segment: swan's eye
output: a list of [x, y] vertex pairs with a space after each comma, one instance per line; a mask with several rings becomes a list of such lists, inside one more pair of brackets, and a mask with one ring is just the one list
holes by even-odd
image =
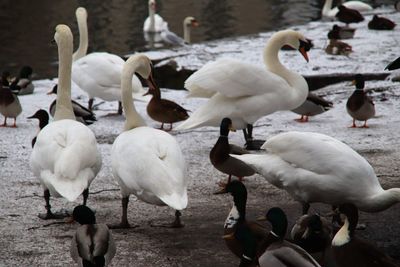
[[304, 48], [305, 51], [309, 51], [311, 48], [312, 47], [310, 42], [307, 40], [308, 41], [299, 40], [300, 44], [300, 47], [298, 48]]

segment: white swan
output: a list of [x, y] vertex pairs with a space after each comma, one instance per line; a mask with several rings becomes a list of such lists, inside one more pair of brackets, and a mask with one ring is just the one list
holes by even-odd
[[[369, 11], [373, 9], [370, 5], [360, 1], [348, 1], [341, 4], [348, 8], [353, 9], [354, 9], [361, 12], [365, 11]], [[335, 18], [336, 13], [339, 11], [337, 7], [332, 8], [332, 1], [334, 0], [325, 0], [325, 2], [322, 11], [322, 16], [328, 18]]]
[[184, 37], [183, 39], [177, 35], [173, 32], [169, 31], [168, 25], [169, 24], [165, 23], [165, 27], [161, 33], [161, 37], [163, 41], [172, 45], [181, 45], [190, 44], [191, 42], [191, 28], [194, 27], [198, 27], [198, 24], [199, 25], [197, 21], [194, 17], [188, 16], [183, 21], [183, 29]]
[[[208, 101], [191, 115], [189, 119], [177, 126], [175, 130], [184, 130], [204, 126], [213, 126], [218, 127], [223, 118], [227, 117], [232, 120], [233, 128], [238, 129], [245, 129], [261, 117], [279, 110], [291, 110], [299, 106], [306, 100], [308, 93], [308, 84], [301, 75], [287, 69], [279, 62], [278, 53], [281, 47], [287, 44], [300, 51], [308, 62], [307, 52], [310, 46], [306, 39], [301, 33], [290, 30], [284, 30], [274, 34], [267, 43], [263, 55], [266, 68], [248, 63], [235, 59], [220, 59], [214, 62], [208, 63], [189, 77], [185, 82], [185, 87], [190, 91], [188, 96], [197, 97], [211, 97]], [[251, 138], [251, 134], [245, 134], [246, 141]]]
[[[80, 37], [80, 41], [78, 49], [74, 54], [74, 62], [72, 66], [72, 81], [88, 94], [89, 98], [89, 110], [92, 110], [93, 103], [95, 96], [106, 101], [119, 101], [118, 114], [122, 114], [121, 97], [121, 84], [120, 77], [125, 61], [119, 56], [105, 52], [96, 52], [86, 55], [88, 43], [87, 12], [85, 8], [79, 7], [76, 11], [76, 16], [78, 23]], [[132, 80], [134, 90], [133, 94], [135, 99], [146, 100], [143, 96], [146, 92], [143, 88], [139, 79], [135, 75]]]
[[257, 155], [230, 155], [243, 161], [249, 165], [269, 182], [279, 188], [285, 189], [294, 198], [303, 204], [303, 213], [307, 212], [310, 202], [320, 202], [337, 206], [347, 202], [355, 204], [360, 210], [368, 212], [377, 212], [385, 209], [400, 201], [400, 188], [394, 188], [386, 190], [382, 188], [372, 167], [365, 159], [347, 145], [327, 135], [309, 132], [297, 132], [293, 131], [276, 135], [270, 138], [262, 147], [268, 153]]
[[152, 33], [164, 31], [163, 30], [165, 27], [165, 23], [166, 23], [160, 15], [156, 14], [156, 1], [154, 0], [149, 0], [148, 3], [148, 11], [149, 15], [146, 19], [143, 26], [143, 31], [146, 32], [152, 32]]
[[122, 89], [122, 102], [126, 117], [124, 132], [119, 135], [114, 142], [111, 154], [111, 162], [114, 176], [117, 180], [121, 188], [122, 200], [122, 216], [121, 223], [118, 227], [129, 227], [127, 216], [127, 207], [130, 194], [134, 194], [139, 199], [147, 203], [155, 205], [167, 205], [176, 210], [176, 218], [174, 226], [181, 226], [179, 218], [180, 214], [179, 210], [186, 208], [188, 200], [187, 197], [187, 189], [188, 179], [186, 173], [186, 165], [180, 148], [174, 137], [163, 131], [145, 126], [145, 122], [137, 112], [132, 101], [131, 91], [132, 91], [131, 77], [136, 72], [149, 81], [149, 87], [155, 86], [152, 78], [151, 69], [151, 62], [147, 57], [141, 54], [137, 54], [130, 57], [125, 64], [121, 77]]
[[59, 87], [57, 98], [56, 110], [53, 122], [44, 127], [39, 133], [30, 158], [30, 165], [33, 172], [39, 179], [43, 187], [47, 213], [39, 217], [46, 219], [57, 217], [51, 212], [50, 201], [50, 195], [58, 197], [60, 196], [64, 197], [69, 201], [74, 201], [79, 195], [83, 194], [85, 205], [88, 195], [88, 189], [91, 182], [95, 178], [101, 167], [101, 155], [98, 150], [95, 135], [88, 127], [81, 123], [76, 121], [72, 108], [71, 99], [71, 75], [73, 36], [68, 26], [60, 24], [56, 28], [56, 32], [54, 38], [58, 45], [59, 61]]

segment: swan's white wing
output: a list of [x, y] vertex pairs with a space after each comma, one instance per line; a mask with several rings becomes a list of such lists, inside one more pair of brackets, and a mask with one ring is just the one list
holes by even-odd
[[36, 143], [33, 149], [30, 160], [31, 167], [34, 173], [45, 187], [49, 189], [52, 194], [56, 195], [60, 195], [73, 202], [88, 187], [99, 171], [101, 167], [101, 155], [98, 150], [95, 136], [89, 128], [81, 123], [71, 120], [60, 120], [49, 124], [39, 132]]
[[[185, 82], [185, 86], [189, 91], [189, 96], [194, 97], [210, 97], [216, 93], [219, 93], [227, 97], [233, 98], [238, 97], [258, 95], [266, 93], [266, 91], [276, 92], [280, 90], [280, 87], [289, 87], [288, 83], [281, 77], [271, 72], [267, 71], [265, 67], [259, 66], [234, 59], [227, 58], [223, 58], [216, 61], [208, 63], [189, 77]], [[273, 84], [273, 86], [268, 85]]]
[[123, 133], [115, 140], [111, 153], [113, 171], [114, 175], [120, 184], [122, 193], [128, 195], [132, 193], [144, 201], [154, 204], [158, 204], [154, 196], [158, 199], [175, 209], [180, 210], [185, 208], [187, 204], [187, 188], [188, 180], [186, 174], [186, 165], [182, 153], [176, 140], [170, 135], [162, 131], [147, 127], [140, 127]]
[[282, 83], [279, 83], [274, 86], [271, 81], [265, 83], [270, 86], [271, 90], [265, 90], [264, 94], [260, 94], [238, 97], [228, 97], [220, 93], [217, 93], [211, 97], [208, 101], [201, 106], [185, 121], [176, 127], [175, 130], [185, 130], [203, 126], [211, 126], [218, 127], [223, 118], [228, 117], [232, 120], [232, 124], [235, 129], [243, 129], [247, 127], [247, 124], [252, 124], [261, 117], [272, 113], [279, 110], [290, 110], [301, 104], [306, 99], [306, 94], [304, 94], [304, 99], [299, 98], [295, 99], [292, 94], [295, 90], [287, 85], [284, 87]]
[[285, 161], [295, 166], [320, 174], [335, 173], [340, 176], [349, 177], [353, 175], [363, 175], [371, 177], [375, 177], [374, 171], [371, 165], [360, 155], [348, 146], [336, 139], [323, 134], [310, 132], [300, 132], [292, 131], [276, 135], [270, 139], [261, 147], [268, 152], [278, 156]]
[[[80, 88], [88, 93], [90, 97], [98, 97], [108, 101], [120, 100], [121, 96], [121, 75], [123, 66], [125, 62], [121, 57], [113, 54], [102, 52], [98, 52], [89, 54], [75, 61], [72, 66], [72, 79]], [[145, 92], [139, 79], [135, 75], [132, 80], [133, 87], [133, 91], [135, 98], [140, 98]]]
[[346, 145], [337, 140], [323, 134], [302, 132], [289, 132], [280, 134], [269, 139], [262, 147], [267, 150], [267, 154], [255, 155], [231, 155], [241, 160], [253, 167], [255, 171], [263, 176], [271, 183], [280, 188], [284, 188], [296, 199], [309, 202], [315, 201], [329, 203], [333, 204], [344, 200], [356, 203], [365, 197], [383, 191], [372, 168], [367, 161]]

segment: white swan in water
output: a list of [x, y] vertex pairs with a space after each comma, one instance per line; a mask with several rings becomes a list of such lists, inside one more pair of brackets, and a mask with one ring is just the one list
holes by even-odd
[[[87, 12], [85, 8], [79, 7], [76, 11], [76, 16], [78, 24], [80, 39], [78, 50], [74, 54], [74, 61], [72, 67], [72, 78], [73, 82], [88, 94], [89, 98], [88, 110], [92, 110], [94, 98], [97, 97], [106, 101], [119, 101], [118, 114], [122, 114], [121, 97], [121, 82], [120, 78], [125, 61], [119, 56], [105, 52], [96, 52], [86, 55], [87, 51], [88, 43]], [[143, 94], [146, 92], [143, 88], [139, 79], [134, 75], [132, 80], [134, 91], [133, 90], [134, 99], [144, 100]]]
[[[341, 4], [348, 8], [353, 9], [354, 9], [361, 12], [373, 10], [372, 6], [360, 1], [348, 1]], [[325, 2], [322, 11], [322, 17], [331, 18], [335, 18], [336, 13], [339, 11], [337, 7], [332, 8], [332, 1], [334, 0], [325, 0]]]

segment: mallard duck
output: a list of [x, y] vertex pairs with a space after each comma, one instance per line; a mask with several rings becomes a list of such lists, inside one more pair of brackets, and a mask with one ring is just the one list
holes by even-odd
[[307, 51], [309, 50], [309, 44], [306, 39], [301, 33], [290, 30], [284, 30], [273, 34], [264, 49], [264, 60], [266, 67], [262, 67], [239, 60], [227, 58], [208, 63], [189, 77], [185, 82], [185, 87], [190, 91], [188, 96], [199, 97], [211, 97], [208, 101], [197, 109], [187, 120], [177, 126], [175, 130], [183, 130], [206, 126], [219, 126], [223, 118], [227, 117], [231, 119], [234, 129], [243, 129], [244, 136], [249, 149], [259, 149], [261, 142], [255, 142], [252, 138], [252, 125], [261, 117], [279, 110], [290, 110], [296, 108], [306, 100], [308, 92], [308, 84], [302, 76], [285, 68], [278, 60], [278, 52], [283, 45], [288, 44], [300, 51], [304, 58], [308, 61]]
[[97, 224], [94, 212], [86, 206], [81, 205], [74, 208], [72, 216], [74, 221], [78, 222], [81, 226], [77, 228], [76, 232], [73, 236], [71, 243], [70, 252], [72, 258], [79, 266], [90, 267], [100, 266], [104, 267], [109, 265], [116, 252], [116, 247], [111, 232], [105, 224]]
[[354, 37], [355, 32], [355, 28], [345, 27], [341, 27], [336, 24], [334, 24], [332, 28], [328, 33], [328, 35], [327, 35], [329, 39], [350, 39]]
[[16, 118], [21, 114], [22, 110], [22, 108], [18, 97], [16, 93], [11, 90], [9, 86], [4, 86], [1, 82], [0, 84], [0, 112], [4, 117], [4, 121], [2, 125], [0, 125], [0, 127], [7, 127], [7, 118], [11, 117], [12, 118], [14, 119], [14, 124], [10, 127], [17, 127], [16, 122]]
[[59, 62], [59, 71], [58, 75], [59, 81], [56, 108], [54, 120], [42, 129], [37, 136], [37, 140], [32, 152], [30, 159], [30, 165], [33, 172], [44, 188], [44, 196], [46, 203], [46, 214], [40, 214], [39, 217], [43, 219], [59, 218], [59, 216], [51, 211], [50, 200], [50, 195], [58, 197], [61, 196], [65, 198], [69, 201], [74, 201], [78, 196], [83, 195], [83, 203], [86, 204], [89, 192], [89, 186], [100, 170], [101, 166], [101, 155], [97, 147], [97, 143], [94, 133], [85, 125], [75, 120], [71, 102], [71, 75], [72, 55], [73, 37], [70, 28], [65, 25], [61, 24], [57, 25], [54, 38], [58, 46]]
[[34, 85], [32, 82], [32, 77], [33, 71], [32, 67], [28, 66], [23, 66], [20, 71], [19, 75], [10, 85], [10, 89], [16, 92], [18, 92], [18, 95], [21, 95], [32, 94], [34, 90]]
[[384, 210], [400, 201], [400, 188], [383, 189], [372, 167], [362, 156], [345, 144], [334, 138], [320, 133], [290, 131], [270, 137], [262, 147], [266, 153], [260, 154], [230, 155], [243, 161], [249, 165], [269, 182], [277, 187], [285, 190], [295, 199], [303, 204], [303, 214], [308, 213], [309, 203], [319, 202], [337, 206], [346, 202], [353, 202], [361, 211], [376, 212]]
[[339, 206], [339, 212], [344, 218], [344, 224], [336, 234], [332, 241], [332, 249], [334, 258], [337, 266], [344, 267], [352, 267], [356, 266], [371, 267], [398, 267], [399, 265], [394, 262], [391, 258], [383, 253], [374, 245], [356, 237], [355, 235], [355, 231], [358, 221], [358, 212], [357, 207], [353, 204], [345, 203]]
[[163, 30], [162, 30], [160, 35], [164, 42], [165, 42], [172, 45], [181, 45], [190, 44], [191, 42], [191, 29], [194, 27], [198, 27], [199, 24], [195, 18], [191, 16], [187, 16], [183, 21], [183, 29], [184, 37], [183, 39], [177, 35], [173, 32], [169, 31], [168, 25], [166, 22]]
[[159, 87], [153, 88], [149, 88], [148, 92], [144, 95], [150, 95], [151, 93], [152, 97], [147, 106], [147, 113], [152, 119], [156, 121], [161, 122], [161, 126], [160, 129], [164, 130], [164, 123], [170, 123], [170, 128], [166, 131], [171, 131], [174, 123], [187, 119], [189, 116], [186, 109], [181, 106], [173, 101], [161, 98], [161, 93]]
[[[44, 110], [43, 109], [39, 109], [39, 110], [35, 112], [36, 113], [31, 116], [27, 117], [29, 119], [34, 119], [34, 118], [39, 120], [39, 131], [45, 127], [49, 122], [49, 117], [48, 113]], [[32, 140], [31, 144], [33, 149], [36, 142], [37, 136], [35, 136]]]
[[332, 237], [332, 223], [323, 218], [317, 214], [306, 214], [298, 218], [291, 231], [291, 238], [293, 242], [301, 247], [313, 256], [322, 266], [324, 261], [326, 252], [329, 248], [331, 243]]
[[293, 266], [300, 267], [320, 267], [317, 261], [301, 247], [283, 239], [285, 238], [288, 223], [286, 215], [283, 210], [277, 207], [270, 208], [264, 218], [272, 225], [272, 230], [267, 238], [268, 242], [268, 245], [264, 253], [258, 259], [260, 267], [289, 267]]
[[[361, 12], [365, 11], [369, 11], [373, 9], [372, 6], [360, 1], [348, 1], [341, 4], [348, 8], [356, 10]], [[325, 2], [321, 12], [323, 17], [332, 18], [334, 18], [336, 14], [337, 14], [339, 10], [337, 7], [333, 8], [332, 7], [332, 1], [334, 0], [325, 0]]]
[[[221, 121], [220, 130], [220, 135], [216, 143], [210, 152], [209, 157], [211, 162], [214, 167], [220, 171], [229, 175], [228, 179], [228, 183], [230, 183], [232, 175], [238, 177], [240, 181], [246, 176], [250, 176], [255, 173], [253, 169], [245, 164], [241, 161], [234, 158], [229, 155], [230, 153], [235, 154], [244, 154], [249, 152], [239, 147], [230, 145], [228, 139], [229, 131], [232, 130], [232, 122], [229, 118], [225, 118]], [[221, 187], [225, 185], [224, 183], [220, 183]]]
[[348, 8], [346, 6], [342, 5], [341, 4], [338, 8], [339, 10], [335, 16], [338, 20], [348, 25], [350, 23], [357, 23], [363, 21], [364, 19], [360, 12], [354, 9]]
[[370, 29], [377, 30], [393, 30], [396, 25], [393, 21], [387, 18], [383, 17], [379, 17], [378, 15], [374, 15], [372, 19], [368, 24], [368, 28]]
[[164, 131], [152, 128], [147, 126], [142, 118], [137, 112], [132, 100], [132, 83], [131, 79], [135, 72], [146, 79], [150, 88], [156, 87], [152, 77], [151, 66], [151, 62], [149, 58], [142, 54], [135, 54], [128, 59], [125, 64], [123, 69], [121, 79], [122, 91], [122, 103], [126, 116], [124, 131], [116, 138], [113, 144], [111, 154], [111, 164], [114, 176], [121, 188], [122, 200], [122, 214], [121, 223], [112, 228], [125, 228], [130, 227], [127, 217], [127, 208], [129, 200], [129, 196], [133, 194], [139, 199], [149, 204], [162, 206], [167, 205], [176, 210], [175, 215], [175, 220], [171, 226], [174, 227], [181, 227], [183, 226], [180, 220], [181, 215], [180, 211], [186, 208], [188, 201], [187, 193], [188, 177], [186, 173], [186, 163], [179, 145], [175, 138]]
[[400, 57], [398, 57], [398, 58], [389, 64], [385, 67], [385, 70], [395, 70], [400, 68]]
[[301, 118], [296, 121], [303, 122], [308, 122], [308, 117], [310, 116], [314, 116], [322, 113], [328, 110], [333, 107], [333, 103], [324, 99], [321, 97], [316, 95], [309, 92], [306, 101], [298, 107], [292, 110], [292, 112], [296, 113], [301, 115]]
[[[116, 55], [105, 52], [94, 52], [86, 55], [88, 43], [87, 16], [87, 12], [85, 8], [81, 7], [76, 10], [76, 16], [78, 23], [80, 38], [80, 44], [77, 51], [74, 54], [74, 59], [72, 67], [72, 80], [76, 85], [89, 95], [88, 109], [92, 111], [95, 96], [106, 101], [119, 101], [118, 110], [117, 114], [122, 114], [121, 97], [121, 83], [120, 78], [123, 66], [125, 62], [122, 58]], [[137, 99], [144, 100], [143, 95], [145, 92], [139, 79], [134, 75], [132, 80], [134, 91], [134, 98]]]
[[237, 180], [227, 183], [223, 190], [219, 191], [218, 194], [229, 193], [233, 196], [233, 206], [224, 224], [224, 235], [223, 237], [227, 246], [231, 251], [234, 254], [241, 259], [241, 266], [255, 266], [257, 263], [257, 255], [258, 251], [264, 251], [269, 244], [265, 238], [268, 232], [266, 228], [256, 222], [248, 221], [246, 219], [246, 213], [247, 191], [243, 183]]
[[364, 121], [363, 128], [368, 128], [367, 124], [367, 120], [375, 116], [375, 106], [371, 98], [367, 94], [364, 90], [365, 83], [363, 75], [357, 74], [354, 79], [353, 83], [356, 87], [356, 89], [353, 93], [348, 99], [346, 105], [346, 109], [348, 113], [353, 119], [353, 123], [351, 127], [353, 128], [357, 127], [355, 123], [355, 120]]
[[[77, 121], [84, 123], [85, 125], [89, 125], [95, 123], [93, 122], [97, 121], [96, 117], [94, 113], [77, 102], [73, 100], [71, 100], [73, 111]], [[52, 117], [54, 117], [56, 104], [56, 100], [54, 100], [51, 104], [49, 108], [49, 113], [50, 113]], [[58, 87], [57, 83], [53, 88], [48, 94], [57, 94]]]

